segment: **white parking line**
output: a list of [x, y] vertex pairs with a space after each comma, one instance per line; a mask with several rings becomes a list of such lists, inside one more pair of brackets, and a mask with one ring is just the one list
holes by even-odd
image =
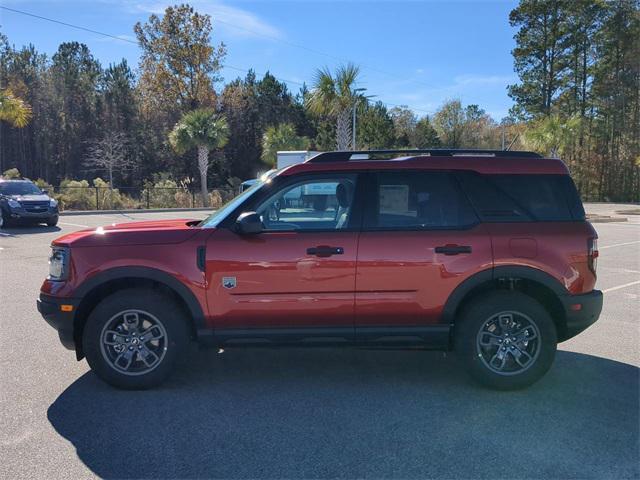
[[604, 246], [599, 247], [598, 249], [600, 250], [617, 247], [623, 246], [636, 244], [640, 244], [640, 239], [639, 241], [635, 241], [622, 243]]
[[59, 222], [59, 224], [63, 225], [74, 226], [78, 227], [89, 228], [89, 226], [87, 225], [72, 223], [63, 222]]
[[603, 293], [607, 293], [621, 289], [635, 285], [640, 284], [640, 280], [621, 285], [602, 290]]

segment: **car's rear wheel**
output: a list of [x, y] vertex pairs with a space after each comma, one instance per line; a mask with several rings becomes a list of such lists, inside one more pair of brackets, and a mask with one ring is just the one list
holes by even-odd
[[184, 351], [189, 339], [188, 326], [188, 319], [176, 303], [155, 291], [140, 289], [130, 289], [116, 292], [102, 301], [90, 314], [83, 335], [83, 346], [88, 363], [97, 375], [106, 382], [116, 387], [126, 389], [146, 389], [160, 384], [170, 373], [175, 362]]
[[482, 384], [496, 389], [507, 390], [523, 388], [535, 383], [547, 372], [554, 360], [557, 344], [557, 335], [555, 325], [549, 314], [541, 304], [534, 299], [521, 292], [497, 292], [478, 298], [465, 307], [455, 327], [455, 346], [456, 352], [473, 378]]

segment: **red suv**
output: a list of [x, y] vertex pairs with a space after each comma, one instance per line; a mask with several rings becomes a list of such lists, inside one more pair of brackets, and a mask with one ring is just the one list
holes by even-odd
[[220, 348], [268, 345], [287, 346], [406, 346], [454, 350], [472, 376], [483, 384], [500, 389], [522, 388], [541, 378], [553, 363], [557, 343], [576, 335], [597, 320], [602, 307], [602, 292], [593, 289], [596, 281], [597, 233], [587, 221], [579, 196], [563, 162], [527, 152], [444, 150], [412, 151], [328, 152], [277, 172], [260, 181], [203, 221], [183, 220], [134, 222], [75, 232], [53, 241], [49, 276], [42, 285], [37, 307], [47, 322], [57, 329], [63, 346], [75, 350], [78, 360], [86, 357], [91, 368], [106, 382], [121, 388], [147, 388], [162, 382], [191, 339]]

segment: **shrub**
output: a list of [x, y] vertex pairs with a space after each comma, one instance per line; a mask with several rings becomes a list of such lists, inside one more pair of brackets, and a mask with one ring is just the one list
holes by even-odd
[[89, 183], [85, 180], [80, 181], [68, 179], [64, 179], [60, 184], [59, 191], [59, 196], [58, 200], [63, 210], [73, 209], [80, 210], [88, 210], [96, 208], [96, 194], [95, 189], [90, 188]]
[[6, 178], [7, 179], [17, 179], [21, 178], [20, 171], [16, 168], [12, 168], [3, 172], [2, 177]]

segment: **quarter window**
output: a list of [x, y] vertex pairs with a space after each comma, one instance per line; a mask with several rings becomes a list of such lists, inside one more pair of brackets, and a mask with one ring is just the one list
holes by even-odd
[[376, 203], [373, 215], [369, 215], [366, 227], [376, 229], [430, 229], [463, 227], [473, 225], [477, 220], [473, 211], [458, 187], [454, 178], [449, 173], [435, 172], [382, 172], [377, 175], [377, 182]]

